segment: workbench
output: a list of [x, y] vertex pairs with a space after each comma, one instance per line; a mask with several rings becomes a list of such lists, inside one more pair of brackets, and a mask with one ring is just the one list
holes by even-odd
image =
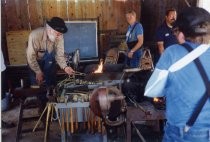
[[126, 123], [126, 130], [127, 134], [126, 139], [127, 137], [127, 142], [131, 142], [132, 128], [132, 123], [134, 124], [138, 122], [149, 121], [157, 121], [157, 126], [160, 119], [161, 120], [165, 120], [165, 110], [159, 110], [155, 108], [152, 104], [148, 103], [145, 105], [146, 104], [140, 105], [141, 108], [133, 106], [127, 106]]

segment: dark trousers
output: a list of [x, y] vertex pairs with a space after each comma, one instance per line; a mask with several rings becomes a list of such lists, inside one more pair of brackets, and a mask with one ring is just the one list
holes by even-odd
[[[50, 53], [49, 54], [46, 50], [43, 57], [40, 61], [39, 59], [38, 62], [40, 68], [44, 75], [44, 84], [42, 84], [47, 86], [45, 87], [49, 87], [57, 85], [56, 84], [56, 67], [55, 56], [54, 52]], [[29, 72], [30, 76], [31, 85], [37, 85], [36, 76], [35, 72], [33, 71], [29, 68]]]
[[[42, 59], [38, 61], [39, 66], [42, 71], [44, 75], [44, 83], [41, 85], [47, 88], [47, 90], [49, 90], [55, 87], [56, 83], [56, 64], [55, 59], [54, 52], [50, 53], [49, 54], [46, 50], [45, 53]], [[29, 72], [31, 85], [37, 85], [36, 76], [35, 72], [29, 68]], [[42, 103], [43, 106], [43, 108], [48, 100], [46, 96], [46, 92], [45, 94], [41, 94], [39, 97], [39, 98]]]

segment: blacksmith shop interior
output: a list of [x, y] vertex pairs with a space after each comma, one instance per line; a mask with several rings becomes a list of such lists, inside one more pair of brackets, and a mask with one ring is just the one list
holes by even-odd
[[[210, 11], [210, 5], [209, 0], [88, 0], [1, 0], [1, 105], [1, 142], [8, 142], [103, 142], [161, 142], [164, 136], [164, 128], [167, 123], [165, 112], [167, 108], [165, 97], [148, 97], [144, 95], [146, 86], [162, 54], [159, 47], [159, 43], [178, 44], [171, 40], [169, 41], [160, 40], [162, 34], [158, 32], [158, 28], [165, 22], [164, 36], [175, 36], [173, 33], [173, 26], [179, 14], [184, 10], [190, 7], [201, 7]], [[166, 12], [176, 13], [173, 16], [169, 17]], [[167, 18], [172, 23], [167, 24]]]

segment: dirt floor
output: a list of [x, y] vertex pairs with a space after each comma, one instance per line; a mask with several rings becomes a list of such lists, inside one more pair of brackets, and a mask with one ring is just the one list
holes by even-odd
[[[3, 121], [11, 123], [11, 122], [16, 124], [16, 127], [8, 129], [3, 128], [1, 129], [2, 133], [2, 140], [0, 140], [0, 141], [5, 142], [16, 142], [16, 138], [17, 126], [20, 109], [19, 104], [17, 103], [11, 106], [9, 110], [2, 112], [2, 116], [1, 118]], [[90, 133], [86, 131], [81, 131], [68, 136], [68, 141], [71, 142], [103, 142], [107, 141], [107, 140], [106, 136], [105, 136], [100, 133]], [[38, 132], [23, 133], [21, 138], [20, 138], [19, 142], [44, 142], [44, 139], [45, 131], [36, 131]], [[61, 142], [61, 132], [60, 127], [58, 121], [54, 121], [50, 123], [50, 125], [49, 136], [47, 141], [50, 142]], [[158, 133], [155, 137], [150, 131], [151, 129], [147, 127], [142, 127], [141, 125], [139, 129], [143, 129], [144, 130], [140, 132], [147, 132], [146, 136], [147, 136], [146, 142], [160, 142], [162, 138]], [[33, 129], [37, 122], [37, 119], [36, 121], [28, 122], [24, 123], [23, 128], [31, 128]], [[139, 142], [139, 139], [136, 133], [136, 131], [132, 131], [132, 142]], [[123, 134], [123, 136], [116, 139], [114, 137], [114, 141], [110, 141], [113, 142], [125, 142], [125, 134]], [[25, 112], [28, 116], [33, 115], [39, 111], [35, 109], [36, 110], [32, 110]], [[121, 134], [122, 132], [122, 128], [121, 130]]]
[[[2, 119], [3, 121], [16, 124], [16, 127], [12, 128], [2, 128], [2, 142], [14, 142], [16, 141], [16, 137], [17, 127], [18, 119], [19, 115], [20, 107], [17, 105], [4, 112], [2, 112]], [[38, 131], [36, 132], [26, 133], [22, 134], [22, 136], [20, 140], [20, 142], [40, 142], [44, 140], [44, 131]], [[50, 138], [52, 142], [60, 141], [60, 130], [57, 122], [53, 122], [52, 125], [52, 127], [54, 127], [58, 129], [54, 129], [50, 130], [51, 138]], [[26, 127], [30, 128], [34, 128], [35, 125], [37, 121], [32, 121], [34, 122], [28, 122], [24, 123], [24, 128]]]

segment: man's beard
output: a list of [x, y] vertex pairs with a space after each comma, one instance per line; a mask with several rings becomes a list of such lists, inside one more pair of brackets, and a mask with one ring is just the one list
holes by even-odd
[[176, 20], [175, 19], [171, 19], [171, 23], [170, 21], [171, 25], [175, 25], [174, 24]]
[[47, 34], [48, 38], [51, 42], [55, 42], [56, 41], [56, 37], [51, 30], [47, 29]]
[[51, 34], [48, 34], [48, 37], [51, 42], [55, 42], [56, 38], [57, 37]]

